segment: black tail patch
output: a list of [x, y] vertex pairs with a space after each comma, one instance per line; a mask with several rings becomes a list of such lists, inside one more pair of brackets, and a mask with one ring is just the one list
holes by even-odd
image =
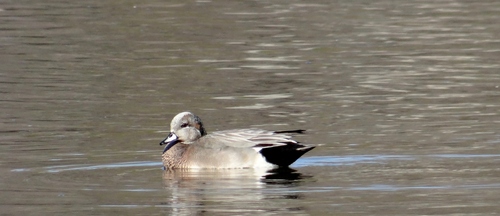
[[307, 130], [299, 129], [298, 130], [294, 130], [278, 131], [273, 132], [277, 134], [286, 133], [293, 133], [302, 134]]
[[314, 146], [308, 146], [300, 144], [289, 142], [291, 143], [286, 143], [287, 145], [280, 146], [269, 148], [264, 148], [259, 151], [265, 157], [266, 161], [270, 163], [275, 164], [281, 167], [287, 167], [294, 162], [300, 157], [307, 152], [316, 147]]

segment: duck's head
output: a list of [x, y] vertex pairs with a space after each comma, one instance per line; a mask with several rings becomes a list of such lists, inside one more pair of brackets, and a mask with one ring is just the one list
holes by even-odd
[[162, 153], [164, 153], [176, 144], [179, 143], [189, 144], [203, 136], [207, 134], [203, 126], [201, 119], [197, 116], [190, 112], [183, 112], [176, 115], [172, 120], [170, 125], [171, 129], [169, 135], [164, 140], [160, 142], [160, 145], [166, 145]]

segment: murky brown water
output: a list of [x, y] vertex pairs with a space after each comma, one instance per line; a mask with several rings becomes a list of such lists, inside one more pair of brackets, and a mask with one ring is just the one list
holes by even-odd
[[[494, 1], [231, 1], [67, 1], [40, 1], [25, 0], [0, 2], [0, 191], [1, 215], [289, 215], [500, 215], [500, 134], [498, 126], [500, 122], [500, 1]], [[268, 173], [261, 170], [213, 170], [165, 172], [161, 169], [159, 141], [165, 136], [170, 119], [177, 113], [188, 109], [201, 116], [209, 131], [249, 127], [280, 130], [303, 128], [309, 132], [296, 138], [306, 143], [323, 144], [295, 163], [292, 170]]]

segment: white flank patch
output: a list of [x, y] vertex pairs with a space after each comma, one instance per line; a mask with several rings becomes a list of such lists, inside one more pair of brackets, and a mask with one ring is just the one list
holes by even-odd
[[263, 156], [259, 154], [258, 158], [257, 156], [253, 167], [254, 168], [272, 168], [277, 167], [277, 166], [266, 161], [266, 160]]
[[256, 152], [260, 153], [260, 152], [262, 149], [262, 147], [252, 147], [252, 150], [253, 148]]

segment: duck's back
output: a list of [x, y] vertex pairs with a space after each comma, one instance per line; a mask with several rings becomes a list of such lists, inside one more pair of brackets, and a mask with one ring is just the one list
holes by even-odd
[[234, 130], [217, 131], [202, 137], [194, 143], [191, 149], [193, 155], [197, 156], [192, 160], [201, 161], [209, 161], [219, 166], [238, 166], [249, 167], [268, 166], [272, 165], [277, 166], [288, 166], [297, 160], [301, 156], [316, 146], [301, 144], [294, 140], [287, 134], [259, 129], [236, 129]]

